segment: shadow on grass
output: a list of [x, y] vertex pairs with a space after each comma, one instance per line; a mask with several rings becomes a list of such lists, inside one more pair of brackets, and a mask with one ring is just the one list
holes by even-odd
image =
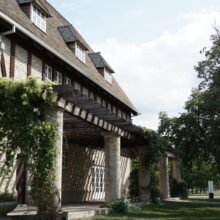
[[106, 219], [110, 220], [112, 219], [117, 220], [126, 219], [124, 220], [146, 219], [173, 219], [171, 220], [180, 219], [196, 219], [219, 220], [220, 218], [220, 207], [218, 206], [199, 205], [191, 204], [166, 203], [163, 203], [159, 205], [150, 205], [138, 211], [134, 211], [130, 213], [123, 215], [111, 215], [107, 217], [98, 216], [92, 219], [95, 220], [106, 220]]

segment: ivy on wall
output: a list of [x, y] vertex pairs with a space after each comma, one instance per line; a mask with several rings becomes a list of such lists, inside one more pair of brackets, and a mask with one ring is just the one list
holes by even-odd
[[[169, 145], [165, 138], [161, 137], [156, 131], [142, 127], [142, 137], [144, 137], [145, 143], [146, 149], [146, 153], [144, 156], [144, 162], [145, 166], [149, 169], [150, 175], [150, 183], [146, 188], [145, 190], [150, 192], [151, 194], [151, 201], [155, 201], [155, 198], [159, 197], [159, 174], [158, 169], [159, 163], [161, 159], [165, 154], [169, 146]], [[135, 156], [132, 161], [132, 171], [130, 177], [130, 194], [131, 198], [136, 199], [138, 196], [140, 192], [139, 193], [138, 170], [138, 160]]]
[[55, 204], [53, 204], [54, 199], [53, 199], [56, 192], [53, 183], [55, 177], [54, 172], [54, 163], [56, 155], [55, 140], [56, 142], [56, 125], [50, 121], [46, 121], [45, 118], [47, 115], [55, 106], [56, 95], [53, 90], [51, 83], [42, 82], [33, 78], [29, 78], [24, 81], [15, 81], [4, 78], [0, 78], [0, 155], [4, 154], [6, 158], [5, 163], [0, 168], [0, 175], [10, 172], [10, 169], [17, 157], [18, 157], [25, 166], [28, 172], [31, 173], [30, 184], [30, 194], [32, 200], [38, 208], [39, 219], [54, 219], [53, 215], [57, 212]]

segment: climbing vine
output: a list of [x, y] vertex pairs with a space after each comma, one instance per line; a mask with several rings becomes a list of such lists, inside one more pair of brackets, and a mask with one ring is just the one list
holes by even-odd
[[[146, 189], [145, 190], [149, 191], [151, 194], [151, 198], [152, 202], [155, 198], [159, 197], [159, 177], [158, 166], [162, 156], [164, 156], [166, 151], [169, 147], [168, 143], [165, 138], [161, 137], [158, 133], [153, 130], [148, 129], [144, 127], [142, 129], [142, 136], [144, 140], [143, 145], [146, 146], [146, 152], [144, 156], [144, 162], [145, 166], [149, 169], [150, 173], [150, 183]], [[138, 162], [136, 158], [133, 161], [132, 167], [133, 167], [130, 178], [130, 194], [132, 198], [136, 198], [139, 194], [138, 181]]]
[[39, 219], [54, 219], [53, 215], [56, 213], [55, 204], [53, 204], [53, 200], [56, 190], [53, 185], [54, 177], [54, 163], [56, 155], [55, 143], [56, 133], [56, 125], [52, 122], [44, 120], [55, 105], [56, 96], [53, 90], [51, 83], [40, 82], [39, 80], [33, 78], [29, 78], [25, 81], [15, 81], [4, 78], [0, 78], [0, 154], [5, 156], [5, 161], [0, 168], [0, 175], [9, 174], [11, 168], [14, 162], [17, 158], [24, 164], [29, 174], [30, 184], [30, 193], [31, 199], [38, 208]]
[[161, 137], [158, 133], [153, 130], [142, 128], [143, 132], [143, 135], [147, 143], [148, 152], [145, 157], [145, 161], [146, 167], [148, 167], [150, 171], [150, 183], [147, 188], [151, 193], [151, 200], [154, 201], [158, 196], [159, 198], [159, 177], [158, 166], [162, 156], [164, 156], [166, 151], [169, 147], [168, 143], [165, 138]]

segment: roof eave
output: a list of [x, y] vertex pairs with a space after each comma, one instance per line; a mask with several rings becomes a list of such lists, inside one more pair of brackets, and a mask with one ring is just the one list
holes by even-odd
[[137, 116], [138, 112], [134, 106], [131, 106], [127, 104], [124, 100], [119, 97], [118, 97], [107, 88], [103, 84], [99, 82], [95, 79], [91, 77], [89, 73], [83, 70], [71, 61], [58, 51], [54, 48], [49, 45], [42, 40], [20, 24], [2, 11], [0, 9], [0, 17], [5, 20], [9, 23], [13, 25], [15, 25], [16, 29], [17, 29], [26, 35], [39, 44], [52, 53], [58, 57], [72, 67], [78, 71], [83, 75], [100, 87], [105, 91], [128, 107], [135, 116], [136, 114]]

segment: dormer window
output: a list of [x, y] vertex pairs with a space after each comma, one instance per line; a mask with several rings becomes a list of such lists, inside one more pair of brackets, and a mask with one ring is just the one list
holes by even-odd
[[99, 72], [108, 83], [112, 84], [112, 75], [114, 72], [114, 71], [102, 56], [100, 52], [96, 53], [90, 53], [89, 56], [95, 66]]
[[45, 1], [37, 0], [17, 0], [20, 6], [23, 11], [30, 19], [34, 25], [38, 27], [41, 30], [46, 33], [46, 24], [47, 18], [53, 17], [52, 16], [45, 3]]
[[63, 39], [68, 46], [69, 48], [74, 54], [81, 62], [86, 63], [86, 51], [90, 50], [89, 49], [89, 47], [87, 44], [83, 39], [81, 36], [75, 29], [72, 25], [68, 25], [64, 26], [58, 27], [58, 29], [60, 33], [63, 38]]
[[112, 84], [112, 73], [110, 73], [105, 67], [104, 72], [104, 78], [108, 83]]
[[86, 52], [79, 44], [75, 43], [75, 54], [78, 59], [84, 63], [85, 63], [85, 60]]
[[36, 7], [33, 5], [31, 5], [31, 21], [39, 28], [43, 31], [46, 32], [46, 15]]

